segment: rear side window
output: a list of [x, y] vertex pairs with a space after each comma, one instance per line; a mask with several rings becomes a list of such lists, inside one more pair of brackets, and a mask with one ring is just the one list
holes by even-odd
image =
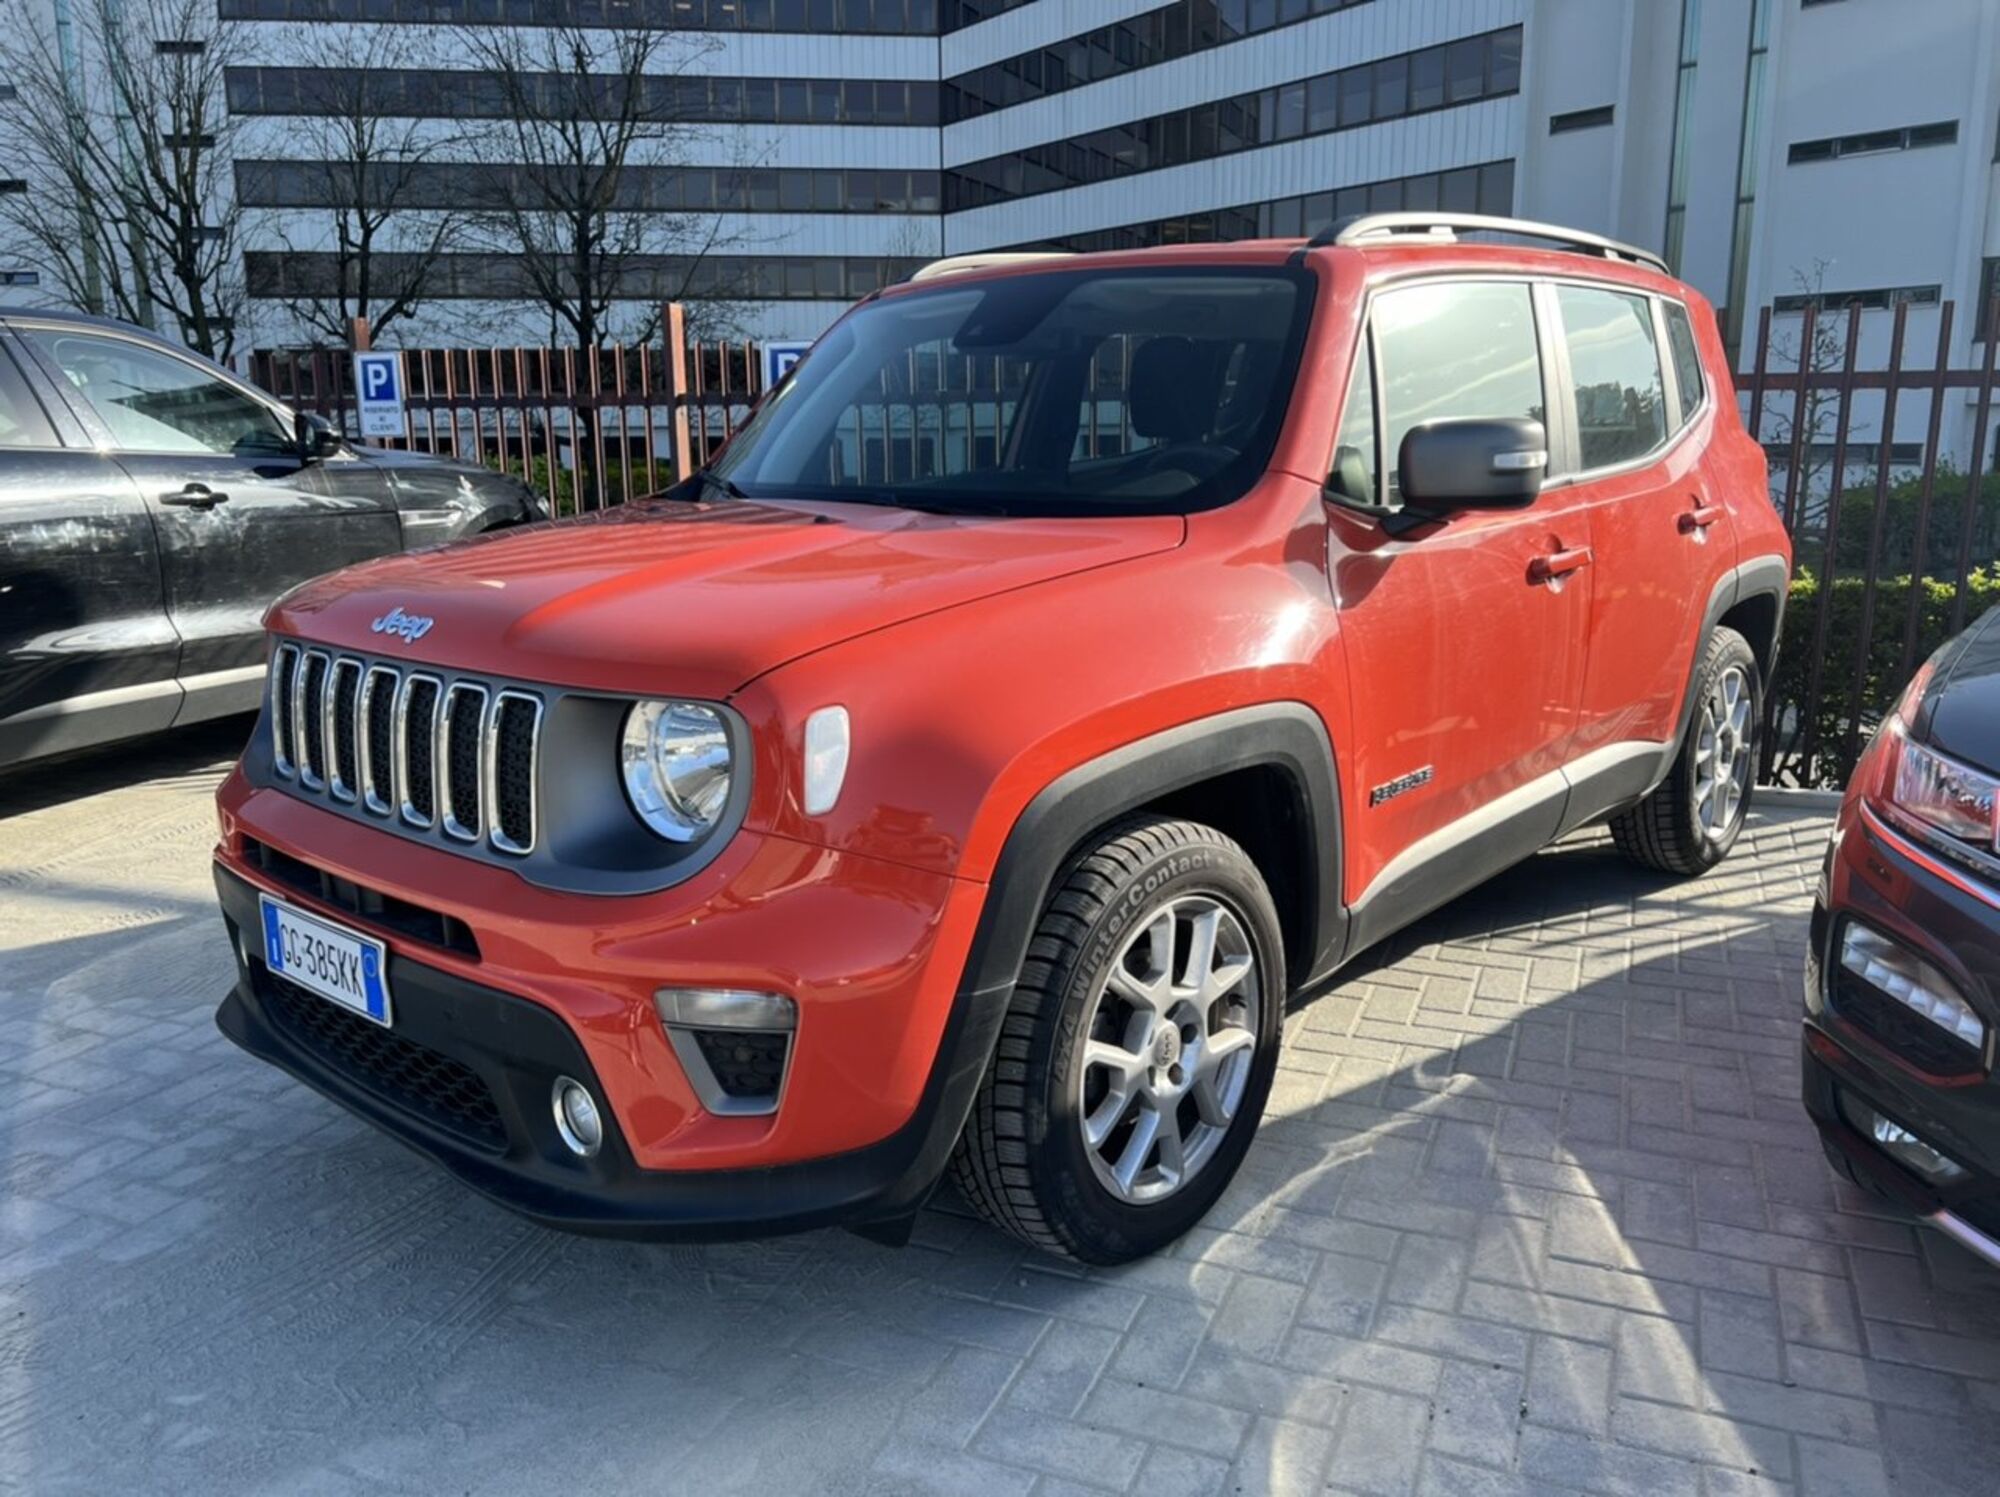
[[1648, 297], [1573, 285], [1558, 285], [1557, 290], [1577, 418], [1581, 466], [1586, 471], [1640, 459], [1663, 444], [1667, 433], [1663, 374]]
[[1686, 422], [1701, 405], [1704, 397], [1704, 387], [1700, 359], [1689, 312], [1681, 303], [1663, 300], [1669, 349], [1678, 391], [1682, 422]]
[[45, 448], [59, 445], [46, 415], [23, 375], [6, 350], [0, 348], [0, 448]]
[[1546, 406], [1530, 291], [1526, 284], [1451, 281], [1390, 291], [1377, 299], [1374, 311], [1390, 491], [1397, 493], [1396, 469], [1403, 440], [1412, 427], [1430, 420], [1519, 418], [1545, 422]]

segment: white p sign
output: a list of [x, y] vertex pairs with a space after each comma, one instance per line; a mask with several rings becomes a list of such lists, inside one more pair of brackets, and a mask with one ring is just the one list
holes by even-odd
[[355, 384], [361, 436], [366, 437], [400, 437], [406, 434], [401, 357], [400, 352], [358, 352], [353, 355]]

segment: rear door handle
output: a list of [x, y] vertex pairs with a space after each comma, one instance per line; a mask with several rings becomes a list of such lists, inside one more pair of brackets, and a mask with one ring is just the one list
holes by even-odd
[[228, 493], [216, 490], [197, 482], [189, 482], [181, 490], [160, 495], [160, 502], [164, 505], [176, 507], [186, 507], [205, 510], [229, 500]]
[[1724, 516], [1725, 510], [1721, 505], [1705, 504], [1697, 500], [1693, 508], [1680, 514], [1678, 528], [1682, 534], [1694, 534], [1721, 520]]
[[1549, 582], [1575, 572], [1588, 565], [1592, 559], [1591, 548], [1582, 547], [1554, 552], [1532, 559], [1529, 570], [1529, 580], [1535, 583]]

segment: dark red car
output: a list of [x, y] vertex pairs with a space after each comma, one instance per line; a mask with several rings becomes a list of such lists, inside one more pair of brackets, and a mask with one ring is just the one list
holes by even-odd
[[1849, 1179], [1912, 1207], [1990, 1263], [2000, 1266], [2000, 1084], [1993, 1079], [1996, 1025], [2000, 1025], [2000, 610], [1994, 610], [1943, 648], [1921, 669], [1855, 769], [1838, 819], [1813, 913], [1807, 975], [1804, 1097], [1831, 1160]]
[[[1202, 1216], [1239, 1166], [1271, 1087], [1285, 1002], [1385, 935], [1586, 822], [1609, 817], [1620, 846], [1651, 866], [1696, 875], [1726, 855], [1739, 830], [1791, 559], [1756, 446], [1742, 431], [1711, 309], [1646, 253], [1546, 226], [1418, 213], [1353, 220], [1313, 240], [943, 263], [857, 306], [826, 334], [713, 467], [655, 502], [324, 578], [273, 608], [268, 704], [251, 746], [221, 791], [217, 883], [241, 967], [218, 1017], [226, 1033], [522, 1212], [573, 1229], [665, 1236], [741, 1234], [841, 1223], [894, 1240], [945, 1172], [994, 1223], [1056, 1253], [1110, 1262], [1159, 1248]], [[1554, 247], [1462, 243], [1457, 232], [1496, 228]]]

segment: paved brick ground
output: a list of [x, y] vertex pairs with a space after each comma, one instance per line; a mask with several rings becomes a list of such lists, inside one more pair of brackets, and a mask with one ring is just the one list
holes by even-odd
[[1205, 1492], [1851, 1494], [1994, 1490], [2000, 1455], [2000, 1278], [1832, 1182], [1794, 1100], [1796, 984], [1807, 891], [1823, 820], [1764, 813], [1723, 873], [1687, 886], [1643, 878], [1588, 841], [1552, 852], [1430, 920], [1293, 1014], [1274, 1112], [1225, 1206], [1175, 1253], [1113, 1273], [1076, 1274], [1020, 1251], [942, 1202], [900, 1253], [837, 1234], [703, 1250], [602, 1244], [519, 1225], [220, 1040], [208, 1017], [227, 972], [204, 866], [214, 760], [230, 746], [224, 729], [0, 786], [0, 1484], [41, 1491], [657, 1491]]

